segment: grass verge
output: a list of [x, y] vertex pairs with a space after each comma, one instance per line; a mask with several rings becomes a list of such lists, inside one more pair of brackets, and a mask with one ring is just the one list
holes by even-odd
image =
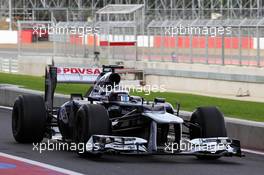
[[[264, 103], [256, 102], [242, 101], [220, 98], [197, 95], [181, 93], [163, 92], [164, 93], [158, 92], [153, 92], [149, 95], [144, 95], [144, 93], [132, 93], [135, 95], [143, 96], [145, 99], [150, 100], [154, 99], [156, 97], [162, 97], [167, 99], [165, 100], [175, 105], [178, 101], [181, 105], [181, 109], [189, 111], [193, 111], [196, 107], [201, 106], [217, 106], [226, 116], [243, 119], [264, 122]], [[23, 86], [25, 88], [44, 91], [44, 78], [40, 77], [24, 75], [20, 75], [0, 73], [0, 84], [11, 84]], [[59, 84], [55, 92], [64, 94], [77, 93], [85, 93], [90, 85], [72, 84]]]

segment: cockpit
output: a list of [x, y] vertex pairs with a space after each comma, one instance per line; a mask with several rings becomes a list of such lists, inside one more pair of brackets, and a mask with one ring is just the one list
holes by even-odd
[[109, 102], [110, 101], [121, 102], [129, 102], [130, 100], [130, 95], [129, 97], [128, 92], [111, 92], [108, 97]]

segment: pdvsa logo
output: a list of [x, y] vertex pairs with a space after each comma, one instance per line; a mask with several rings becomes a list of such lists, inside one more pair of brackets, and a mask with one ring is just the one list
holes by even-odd
[[63, 68], [57, 68], [57, 74], [74, 74], [89, 75], [99, 75], [101, 73], [101, 69], [99, 68], [70, 68], [67, 67]]

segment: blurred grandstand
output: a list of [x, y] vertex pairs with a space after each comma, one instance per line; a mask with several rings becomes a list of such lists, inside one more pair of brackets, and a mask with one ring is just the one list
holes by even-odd
[[[148, 20], [157, 19], [163, 19], [165, 18], [173, 20], [178, 19], [209, 19], [213, 17], [236, 19], [250, 18], [255, 19], [259, 19], [263, 17], [264, 13], [264, 5], [262, 0], [11, 0], [12, 12], [13, 19], [26, 20], [50, 20], [53, 18], [57, 21], [85, 21], [89, 18], [92, 18], [98, 9], [110, 4], [144, 4], [145, 15], [148, 16]], [[1, 12], [0, 16], [7, 17], [9, 13], [9, 6], [10, 0], [1, 0], [0, 5]]]

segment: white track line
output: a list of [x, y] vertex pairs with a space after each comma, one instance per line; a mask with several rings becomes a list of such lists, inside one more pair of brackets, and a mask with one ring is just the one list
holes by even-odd
[[242, 151], [254, 154], [256, 154], [264, 156], [264, 152], [251, 150], [247, 149], [242, 149]]
[[[13, 159], [24, 162], [38, 166], [53, 170], [59, 172], [72, 175], [81, 175], [83, 174], [79, 173], [65, 169], [54, 166], [47, 164], [39, 162], [24, 158], [15, 156], [0, 152], [0, 156], [1, 156]], [[0, 106], [1, 109], [11, 110], [13, 109], [12, 107]]]
[[13, 110], [13, 108], [11, 107], [2, 106], [0, 105], [1, 110], [2, 109]]
[[[249, 149], [242, 149], [242, 151], [254, 154], [256, 154], [264, 156], [264, 152], [251, 150]], [[10, 110], [14, 109], [12, 107], [0, 106], [0, 108]]]
[[47, 164], [36, 161], [35, 161], [28, 159], [7, 154], [0, 152], [0, 156], [2, 156], [8, 158], [13, 159], [27, 163], [37, 166], [41, 167], [55, 171], [66, 174], [73, 175], [83, 175], [83, 174], [76, 172], [61, 168]]

